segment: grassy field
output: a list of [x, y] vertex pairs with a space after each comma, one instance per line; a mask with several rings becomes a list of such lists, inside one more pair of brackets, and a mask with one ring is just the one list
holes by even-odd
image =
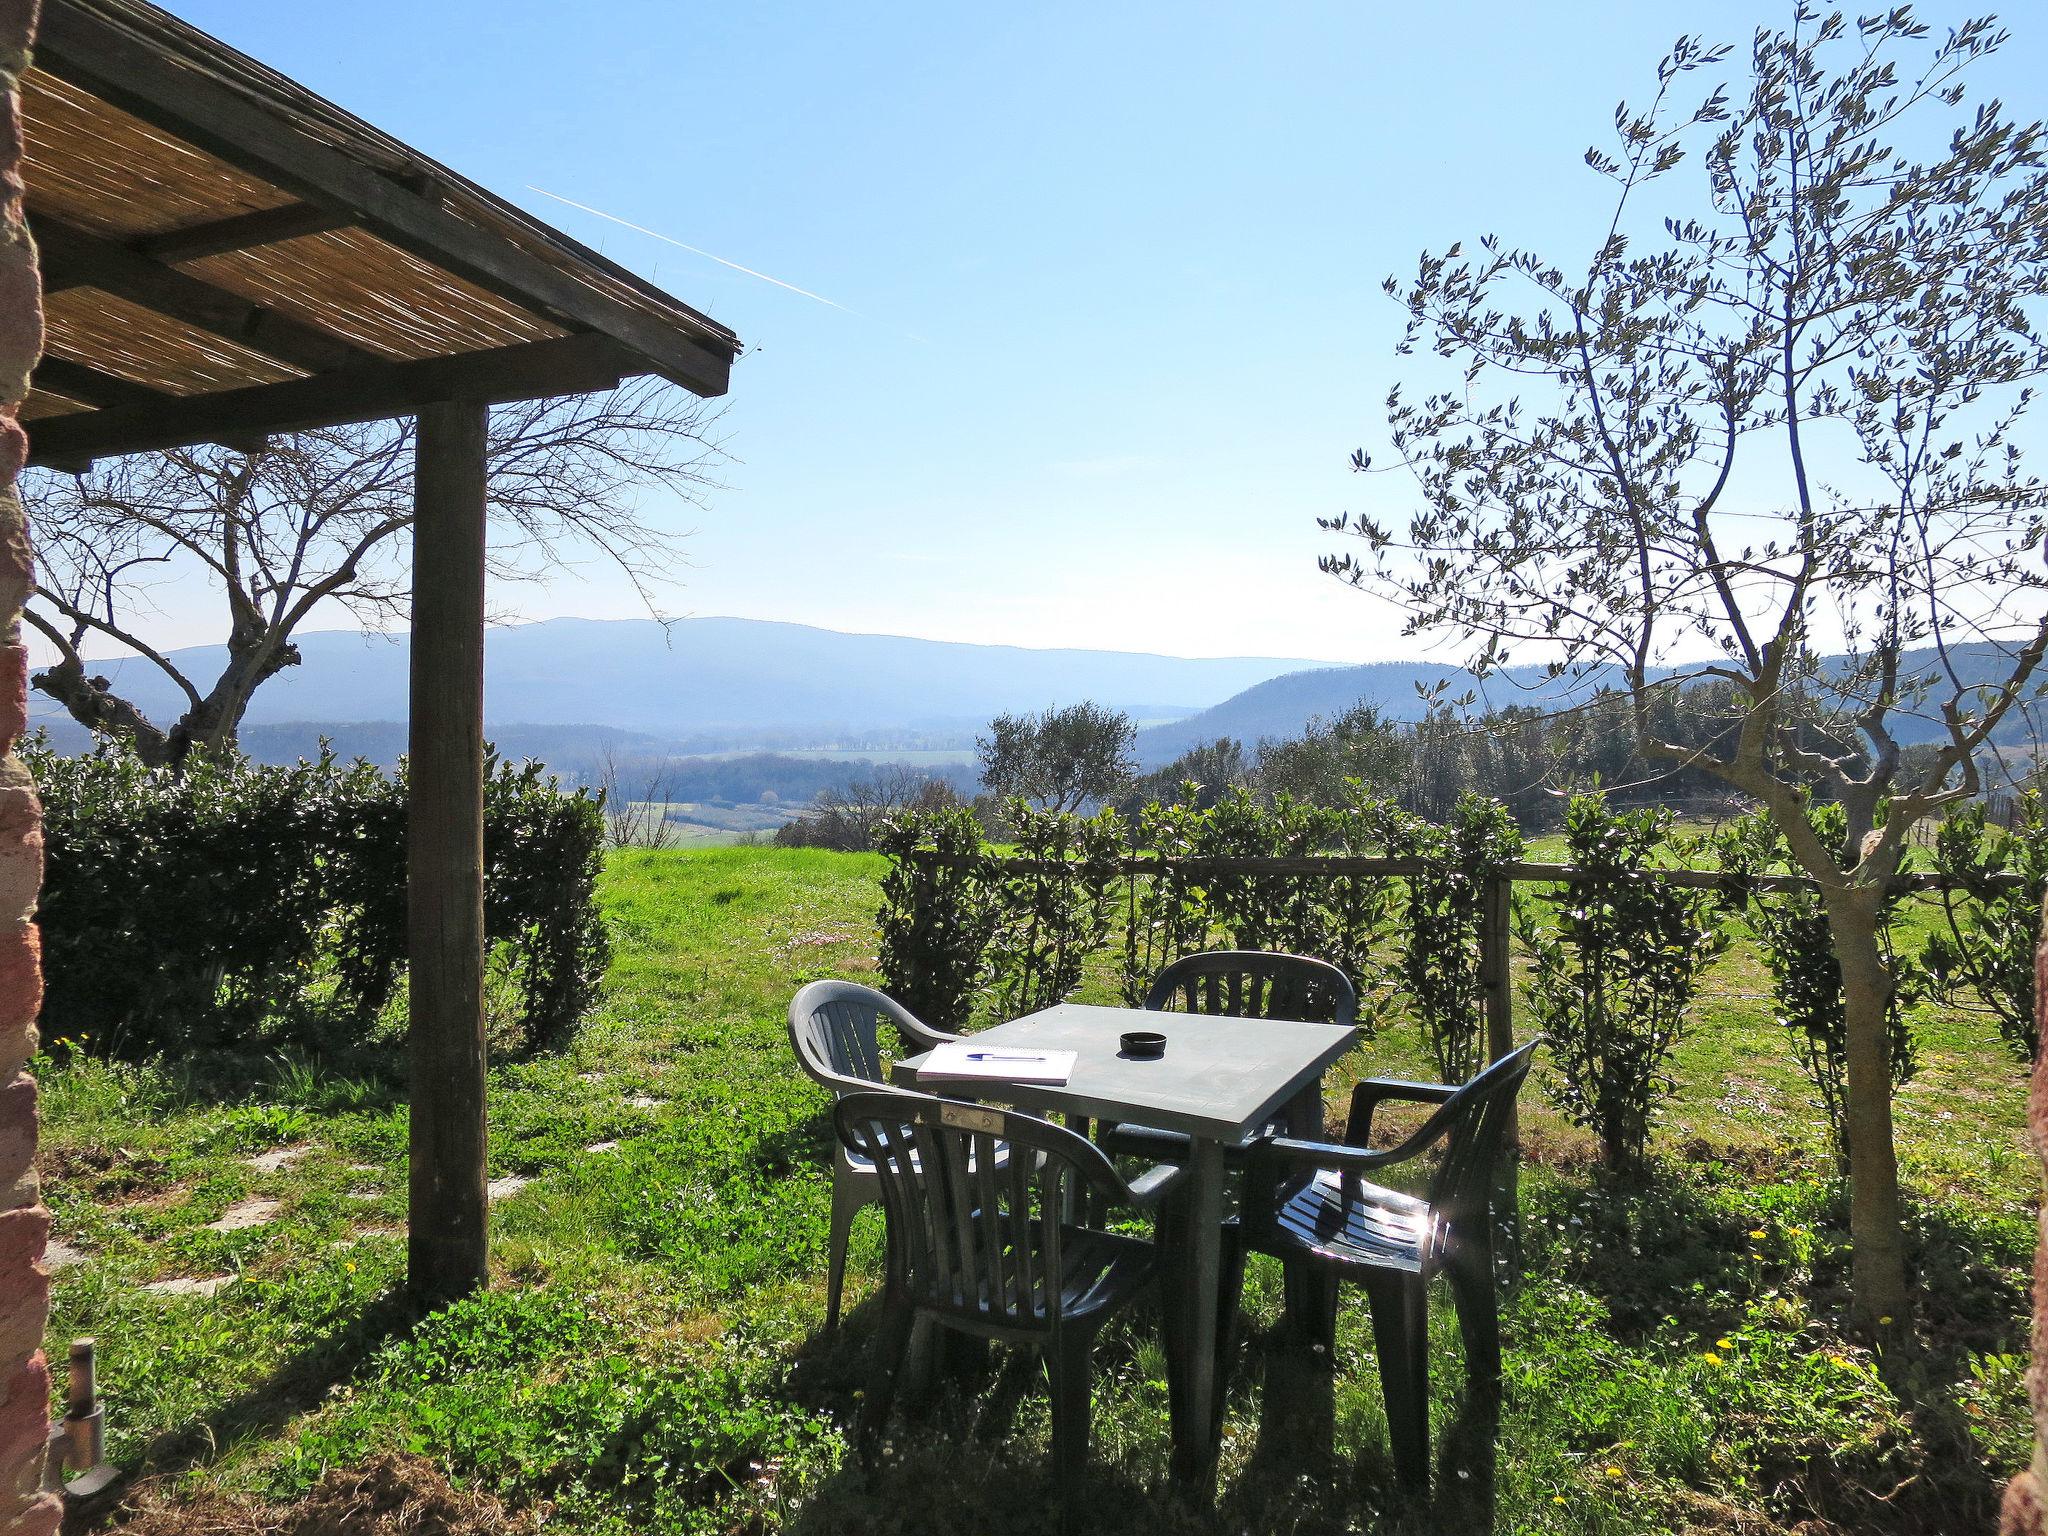
[[[546, 1512], [548, 1528], [587, 1532], [1035, 1532], [1045, 1529], [1047, 1410], [1028, 1360], [1003, 1362], [899, 1423], [881, 1471], [865, 1479], [845, 1453], [872, 1309], [858, 1306], [837, 1336], [820, 1335], [827, 1172], [825, 1101], [792, 1067], [781, 1018], [792, 989], [819, 975], [873, 976], [877, 858], [790, 849], [616, 854], [603, 886], [618, 957], [602, 1009], [569, 1050], [493, 1071], [494, 1287], [410, 1329], [391, 1297], [401, 1272], [406, 1113], [392, 1062], [193, 1061], [116, 1068], [53, 1048], [44, 1070], [46, 1188], [62, 1243], [51, 1338], [99, 1337], [112, 1453], [143, 1485], [128, 1518], [141, 1531], [256, 1530], [331, 1472], [395, 1454], [408, 1474], [476, 1489], [466, 1531]], [[2038, 1188], [2022, 1134], [2022, 1074], [1981, 1019], [1923, 1016], [1921, 1075], [1900, 1097], [1900, 1139], [1924, 1295], [1922, 1353], [1899, 1372], [1909, 1403], [1841, 1328], [1847, 1244], [1822, 1137], [1745, 945], [1717, 962], [1647, 1187], [1607, 1189], [1586, 1139], [1557, 1120], [1537, 1083], [1525, 1098], [1521, 1281], [1506, 1300], [1507, 1385], [1497, 1424], [1464, 1397], [1456, 1328], [1438, 1307], [1436, 1434], [1446, 1453], [1433, 1502], [1404, 1497], [1390, 1475], [1364, 1310], [1347, 1299], [1326, 1423], [1262, 1422], [1266, 1380], [1294, 1365], [1265, 1338], [1277, 1315], [1277, 1276], [1255, 1262], [1246, 1300], [1254, 1322], [1232, 1378], [1216, 1509], [1188, 1508], [1168, 1491], [1166, 1394], [1154, 1320], [1142, 1311], [1101, 1344], [1090, 1511], [1099, 1529], [1144, 1532], [1957, 1532], [1988, 1527], [2001, 1475], [2025, 1458], [2024, 1289]], [[1397, 1024], [1356, 1053], [1350, 1075], [1426, 1071], [1415, 1032]], [[879, 1216], [856, 1229], [853, 1297], [866, 1297], [879, 1264]]]

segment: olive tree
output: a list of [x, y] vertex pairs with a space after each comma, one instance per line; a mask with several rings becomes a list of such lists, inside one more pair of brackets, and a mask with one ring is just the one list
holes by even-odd
[[[2045, 358], [2038, 308], [2048, 277], [2048, 189], [2042, 124], [2011, 119], [1997, 101], [1965, 106], [1965, 75], [2005, 40], [1993, 22], [1972, 20], [1937, 38], [1903, 7], [1852, 22], [1801, 7], [1788, 30], [1759, 30], [1745, 55], [1687, 37], [1662, 61], [1649, 107], [1616, 109], [1616, 146], [1585, 158], [1614, 188], [1611, 217], [1586, 260], [1559, 264], [1494, 237], [1423, 257], [1414, 280], [1387, 284], [1409, 313], [1401, 354], [1447, 375], [1416, 396], [1397, 388], [1388, 403], [1390, 445], [1416, 491], [1406, 514], [1325, 519], [1367, 545], [1324, 557], [1324, 569], [1404, 605], [1410, 632], [1465, 636], [1481, 672], [1514, 654], [1626, 692], [1642, 751], [1710, 774], [1768, 808], [1823, 901], [1845, 992], [1854, 1296], [1863, 1325], [1903, 1341], [1908, 1297], [1886, 1043], [1895, 978], [1878, 930], [1914, 823], [1978, 790], [1980, 748], [2027, 698], [2048, 639], [2041, 562], [2043, 484], [2022, 465], [2022, 426]], [[1735, 700], [1718, 735], [1686, 745], [1659, 733], [1657, 703], [1710, 678]], [[1811, 795], [1840, 801], [1850, 835], [1836, 848], [1815, 835], [1803, 807]], [[1818, 700], [1822, 728], [1794, 731], [1793, 704], [1805, 718]]]
[[1135, 724], [1121, 711], [1087, 701], [1033, 714], [1004, 714], [991, 721], [989, 734], [976, 740], [982, 782], [991, 793], [1004, 797], [1020, 796], [1045, 810], [1075, 812], [1088, 802], [1106, 799], [1124, 786], [1135, 770]]

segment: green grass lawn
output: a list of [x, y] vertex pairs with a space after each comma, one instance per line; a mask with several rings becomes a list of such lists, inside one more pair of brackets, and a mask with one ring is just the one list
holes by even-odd
[[[55, 1279], [51, 1345], [97, 1335], [113, 1456], [146, 1477], [154, 1520], [189, 1499], [291, 1502], [332, 1468], [399, 1451], [430, 1459], [455, 1479], [576, 1532], [1036, 1532], [1046, 1528], [1048, 1411], [1029, 1361], [1001, 1361], [898, 1422], [882, 1470], [864, 1479], [845, 1452], [873, 1309], [857, 1306], [838, 1336], [822, 1336], [827, 1102], [792, 1065], [782, 1015], [793, 988], [821, 975], [873, 978], [879, 858], [804, 850], [708, 849], [614, 855], [602, 890], [618, 956], [601, 1010], [567, 1051], [493, 1071], [491, 1173], [497, 1185], [491, 1291], [410, 1328], [392, 1297], [403, 1267], [405, 1111], [395, 1062], [190, 1061], [121, 1068], [55, 1052], [44, 1064], [45, 1187], [68, 1262]], [[1347, 1294], [1333, 1392], [1286, 1394], [1312, 1418], [1263, 1419], [1266, 1382], [1299, 1367], [1265, 1338], [1277, 1315], [1277, 1275], [1255, 1261], [1246, 1298], [1253, 1326], [1232, 1378], [1217, 1507], [1193, 1510], [1169, 1493], [1166, 1389], [1154, 1318], [1142, 1311], [1103, 1336], [1089, 1511], [1099, 1529], [1144, 1532], [1933, 1532], [1987, 1528], [2001, 1476], [2027, 1455], [2023, 1311], [2038, 1186], [2024, 1142], [2022, 1074], [1985, 1020], [1949, 1014], [1919, 1020], [1923, 1070], [1898, 1103], [1924, 1306], [1922, 1355], [1901, 1371], [1907, 1402], [1842, 1330], [1847, 1241], [1820, 1130], [1745, 945], [1712, 972], [1647, 1187], [1624, 1194], [1603, 1187], [1587, 1140], [1548, 1110], [1539, 1078], [1525, 1098], [1521, 1281], [1506, 1301], [1507, 1383], [1497, 1425], [1462, 1398], [1461, 1354], [1447, 1304], [1437, 1307], [1436, 1437], [1448, 1450], [1433, 1504], [1400, 1494], [1388, 1464], [1365, 1313]], [[1342, 1077], [1428, 1070], [1414, 1030], [1396, 1024], [1360, 1050]], [[867, 1297], [879, 1266], [880, 1216], [858, 1226], [851, 1300]], [[1108, 998], [1108, 966], [1086, 988]]]

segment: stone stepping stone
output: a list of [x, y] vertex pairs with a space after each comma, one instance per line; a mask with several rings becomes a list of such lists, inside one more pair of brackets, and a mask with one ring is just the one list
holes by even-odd
[[47, 1242], [43, 1260], [45, 1267], [52, 1273], [84, 1264], [90, 1257], [86, 1252], [55, 1238], [50, 1238]]
[[385, 1191], [380, 1188], [369, 1186], [354, 1186], [347, 1191], [348, 1197], [355, 1200], [367, 1202], [383, 1198]]
[[586, 1152], [594, 1154], [611, 1152], [617, 1150], [621, 1144], [616, 1140], [606, 1140], [591, 1144], [585, 1148]]
[[532, 1182], [529, 1177], [517, 1175], [510, 1175], [491, 1180], [487, 1183], [487, 1198], [491, 1203], [513, 1196]]
[[224, 1233], [248, 1230], [271, 1222], [282, 1207], [278, 1200], [257, 1198], [240, 1201], [233, 1205], [217, 1221], [207, 1224], [207, 1230]]
[[211, 1297], [223, 1288], [235, 1283], [236, 1278], [233, 1274], [205, 1278], [183, 1277], [163, 1280], [146, 1284], [140, 1288], [147, 1292], [165, 1295], [191, 1295]]
[[272, 1173], [284, 1170], [316, 1149], [311, 1144], [291, 1147], [279, 1148], [250, 1157], [245, 1160], [248, 1166], [260, 1172]]
[[663, 1101], [643, 1094], [630, 1097], [625, 1100], [626, 1106], [638, 1109], [652, 1109], [661, 1107]]

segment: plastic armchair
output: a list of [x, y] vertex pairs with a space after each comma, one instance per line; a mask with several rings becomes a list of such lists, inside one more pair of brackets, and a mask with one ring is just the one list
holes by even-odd
[[[1339, 1282], [1353, 1280], [1368, 1292], [1394, 1459], [1403, 1479], [1421, 1485], [1428, 1481], [1428, 1282], [1440, 1273], [1451, 1283], [1466, 1349], [1468, 1378], [1490, 1391], [1499, 1385], [1500, 1351], [1492, 1235], [1493, 1175], [1516, 1100], [1538, 1042], [1533, 1041], [1492, 1063], [1466, 1084], [1456, 1086], [1377, 1080], [1355, 1088], [1344, 1145], [1272, 1137], [1252, 1145], [1246, 1163], [1242, 1234], [1249, 1249], [1278, 1256], [1288, 1271], [1289, 1324], [1297, 1337], [1331, 1348]], [[1423, 1125], [1397, 1145], [1380, 1151], [1368, 1147], [1374, 1110], [1388, 1099], [1436, 1104]], [[1442, 1151], [1422, 1197], [1412, 1196], [1369, 1182], [1368, 1174], [1414, 1160], [1441, 1143]]]
[[[842, 980], [821, 980], [804, 986], [790, 1002], [788, 1020], [791, 1043], [805, 1073], [837, 1095], [890, 1088], [885, 1079], [881, 1046], [883, 1024], [889, 1025], [917, 1052], [959, 1037], [930, 1028], [890, 996], [874, 988]], [[843, 1144], [835, 1142], [828, 1255], [828, 1302], [826, 1328], [836, 1327], [841, 1311], [846, 1255], [853, 1220], [861, 1208], [880, 1198], [874, 1167], [851, 1156]]]
[[1043, 1352], [1051, 1379], [1056, 1480], [1063, 1497], [1077, 1488], [1088, 1454], [1093, 1341], [1101, 1325], [1157, 1275], [1157, 1250], [1152, 1241], [1075, 1222], [1068, 1213], [1087, 1209], [1162, 1208], [1183, 1175], [1164, 1165], [1127, 1184], [1097, 1146], [1078, 1134], [1030, 1115], [909, 1092], [848, 1093], [834, 1108], [838, 1138], [850, 1157], [875, 1170], [888, 1224], [888, 1262], [874, 1373], [863, 1407], [859, 1443], [869, 1456], [887, 1417], [914, 1325], [921, 1320], [971, 1336], [1036, 1346]]

